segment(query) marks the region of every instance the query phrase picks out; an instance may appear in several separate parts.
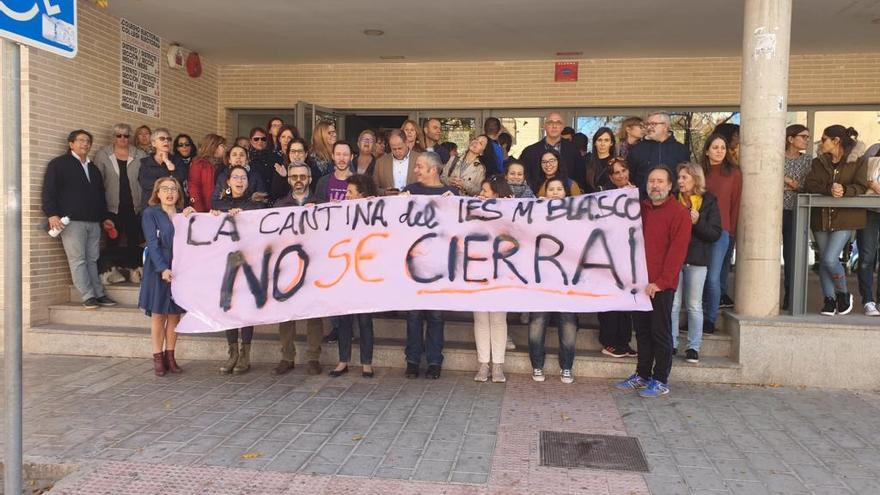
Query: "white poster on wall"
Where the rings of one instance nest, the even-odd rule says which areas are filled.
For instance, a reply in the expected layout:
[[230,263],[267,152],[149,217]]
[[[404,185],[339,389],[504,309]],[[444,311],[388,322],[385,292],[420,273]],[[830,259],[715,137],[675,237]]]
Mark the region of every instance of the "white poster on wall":
[[159,36],[125,19],[120,19],[121,45],[121,57],[120,61],[121,81],[120,105],[123,110],[134,112],[150,117],[159,118],[160,114],[160,82],[161,40]]

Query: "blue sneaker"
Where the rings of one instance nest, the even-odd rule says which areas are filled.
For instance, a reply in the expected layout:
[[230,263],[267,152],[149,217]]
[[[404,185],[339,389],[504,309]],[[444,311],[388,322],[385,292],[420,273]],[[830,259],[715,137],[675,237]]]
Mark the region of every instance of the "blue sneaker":
[[637,374],[633,374],[628,378],[622,381],[615,384],[615,388],[619,390],[637,390],[642,389],[648,386],[648,382],[647,382]]
[[652,378],[648,383],[647,387],[639,391],[639,396],[647,398],[652,398],[661,396],[669,393],[669,389],[667,385]]

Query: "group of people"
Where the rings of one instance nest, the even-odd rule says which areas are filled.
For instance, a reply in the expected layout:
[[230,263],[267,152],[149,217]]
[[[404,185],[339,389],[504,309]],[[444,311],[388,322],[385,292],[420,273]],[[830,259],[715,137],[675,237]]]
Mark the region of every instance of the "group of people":
[[[105,292],[97,270],[102,229],[107,235],[106,249],[118,249],[128,258],[143,259],[139,305],[150,318],[155,374],[182,372],[175,360],[176,326],[184,310],[171,298],[173,215],[197,212],[234,215],[245,210],[296,206],[385,195],[463,195],[487,198],[558,198],[620,188],[639,188],[652,311],[617,311],[598,314],[602,353],[617,358],[638,357],[637,373],[617,385],[651,397],[668,393],[668,375],[678,347],[679,314],[683,305],[687,316],[686,361],[697,363],[703,334],[714,332],[720,308],[734,303],[725,293],[743,185],[738,156],[739,130],[735,124],[719,124],[696,157],[672,135],[670,114],[661,111],[626,119],[620,129],[599,128],[592,137],[590,151],[584,135],[571,132],[558,112],[550,112],[543,120],[544,138],[525,148],[517,160],[509,154],[513,140],[496,117],[485,119],[484,133],[473,137],[464,151],[442,141],[441,121],[429,118],[421,125],[408,119],[399,129],[360,132],[354,144],[339,139],[333,121],[317,122],[308,144],[292,126],[276,117],[230,144],[221,135],[207,134],[198,145],[185,133],[175,137],[166,129],[117,125],[112,128],[113,142],[88,159],[93,139],[89,132],[77,129],[68,135],[69,152],[50,161],[45,175],[42,197],[50,228],[59,230],[74,282],[86,308],[115,305]],[[800,191],[842,197],[880,191],[878,170],[868,174],[863,160],[849,160],[857,133],[838,125],[826,128],[815,160],[809,157],[809,130],[802,126],[789,126],[786,139],[784,237],[786,294],[790,284],[793,195]],[[865,309],[879,314],[869,287],[877,253],[880,212],[826,209],[813,216],[813,230],[822,258],[823,314],[846,314],[853,305],[838,258],[845,244],[858,229],[868,293]],[[319,375],[322,343],[338,341],[339,361],[329,374],[337,377],[349,371],[354,329],[357,324],[363,377],[373,377],[373,315],[361,314],[329,317],[330,336],[325,336],[322,319],[307,320],[307,372]],[[572,384],[578,319],[575,313],[544,312],[519,315],[529,326],[529,353],[535,381],[544,381],[545,331],[551,323],[558,328],[560,380]],[[426,378],[439,378],[443,361],[443,314],[436,310],[409,311],[406,323],[406,377],[420,377],[423,356],[427,363]],[[475,312],[473,316],[478,365],[475,380],[505,382],[503,363],[508,347],[507,312]],[[249,371],[253,326],[226,330],[229,357],[219,368],[224,374]],[[296,326],[292,320],[279,325],[282,358],[272,372],[283,375],[294,368]],[[635,332],[638,351],[629,345]]]

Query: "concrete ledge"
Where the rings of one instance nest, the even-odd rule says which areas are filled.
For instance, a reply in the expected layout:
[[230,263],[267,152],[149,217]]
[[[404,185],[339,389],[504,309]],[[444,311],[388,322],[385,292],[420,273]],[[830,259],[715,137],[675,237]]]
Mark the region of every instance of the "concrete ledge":
[[731,357],[740,363],[743,383],[774,385],[822,387],[857,389],[880,389],[880,319],[856,315],[848,315],[844,317],[825,317],[812,315],[805,317],[782,316],[770,318],[755,318],[728,314],[728,324],[735,344]]

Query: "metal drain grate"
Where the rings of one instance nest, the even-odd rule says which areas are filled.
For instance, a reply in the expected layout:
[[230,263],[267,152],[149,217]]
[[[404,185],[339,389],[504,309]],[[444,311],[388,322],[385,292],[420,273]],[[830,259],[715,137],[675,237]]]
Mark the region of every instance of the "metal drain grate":
[[607,470],[650,472],[645,456],[637,439],[633,437],[586,434],[568,432],[548,431],[540,431],[540,466],[571,468],[589,468]]

